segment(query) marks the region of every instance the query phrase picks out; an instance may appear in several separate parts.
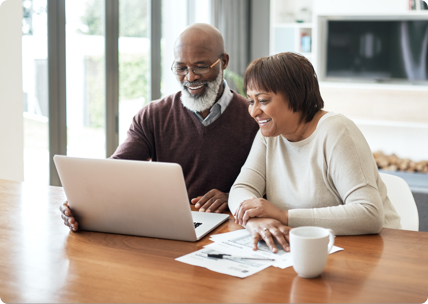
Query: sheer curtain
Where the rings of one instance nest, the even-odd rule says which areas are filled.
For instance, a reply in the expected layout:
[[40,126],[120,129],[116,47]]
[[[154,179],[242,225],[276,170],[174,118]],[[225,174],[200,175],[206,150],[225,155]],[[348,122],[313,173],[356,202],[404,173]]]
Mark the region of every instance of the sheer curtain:
[[[240,75],[243,76],[247,66],[250,61],[250,56],[249,52],[250,46],[250,0],[211,0],[211,22],[222,34],[224,38],[226,51],[230,56],[230,61],[227,70]],[[226,77],[231,88],[237,90],[236,84],[226,73]]]

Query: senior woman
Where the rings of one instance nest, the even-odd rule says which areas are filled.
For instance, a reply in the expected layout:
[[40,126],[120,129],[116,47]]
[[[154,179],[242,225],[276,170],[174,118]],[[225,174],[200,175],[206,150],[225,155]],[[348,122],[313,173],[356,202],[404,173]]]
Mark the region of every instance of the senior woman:
[[273,252],[277,252],[275,240],[288,252],[288,233],[291,227],[306,226],[319,226],[332,229],[336,235],[376,234],[384,227],[400,229],[400,218],[388,198],[386,188],[380,177],[370,149],[363,135],[351,120],[342,115],[322,110],[324,103],[320,94],[316,74],[310,62],[304,57],[294,53],[282,53],[253,61],[246,70],[244,82],[249,102],[249,113],[260,126],[249,155],[229,194],[229,207],[237,223],[246,227],[252,235],[255,251],[259,241],[263,239]]

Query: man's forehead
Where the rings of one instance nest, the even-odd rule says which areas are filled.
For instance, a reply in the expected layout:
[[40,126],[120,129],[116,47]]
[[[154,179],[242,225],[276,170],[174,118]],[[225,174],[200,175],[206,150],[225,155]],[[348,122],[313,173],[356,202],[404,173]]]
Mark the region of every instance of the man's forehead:
[[217,55],[213,49],[206,46],[198,45],[180,45],[175,48],[174,54],[176,62],[184,62],[188,61],[193,62],[197,62],[212,61]]

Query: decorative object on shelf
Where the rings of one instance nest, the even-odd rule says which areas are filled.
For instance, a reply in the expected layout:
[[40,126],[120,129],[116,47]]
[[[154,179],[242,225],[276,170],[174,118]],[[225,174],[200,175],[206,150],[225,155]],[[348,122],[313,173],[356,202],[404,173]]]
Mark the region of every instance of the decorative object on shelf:
[[379,169],[387,170],[392,171],[400,171],[413,172],[428,173],[428,160],[424,160],[417,162],[411,160],[407,158],[399,158],[396,154],[389,155],[385,155],[382,151],[378,151],[373,153],[374,158]]
[[304,7],[302,8],[301,8],[297,15],[296,22],[299,23],[307,23],[311,22],[312,16],[311,12],[309,9],[309,8]]
[[301,38],[301,50],[303,53],[307,53],[311,52],[311,36],[304,33],[302,33]]
[[428,10],[428,0],[408,0],[409,6],[409,10]]

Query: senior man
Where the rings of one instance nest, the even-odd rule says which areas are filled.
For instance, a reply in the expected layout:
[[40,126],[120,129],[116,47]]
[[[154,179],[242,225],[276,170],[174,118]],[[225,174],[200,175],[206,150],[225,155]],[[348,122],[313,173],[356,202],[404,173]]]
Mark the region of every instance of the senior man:
[[[223,70],[228,67],[229,55],[225,52],[223,37],[217,29],[207,24],[194,24],[183,31],[177,39],[174,46],[174,60],[171,69],[182,86],[181,91],[150,103],[139,111],[133,120],[124,143],[120,145],[111,158],[134,160],[147,160],[178,163],[182,166],[189,198],[199,211],[212,212],[222,212],[227,209],[228,193],[248,155],[255,135],[258,130],[258,125],[248,114],[248,103],[246,99],[230,89],[223,77]],[[78,225],[66,201],[60,208],[64,222],[73,231],[78,231]]]

